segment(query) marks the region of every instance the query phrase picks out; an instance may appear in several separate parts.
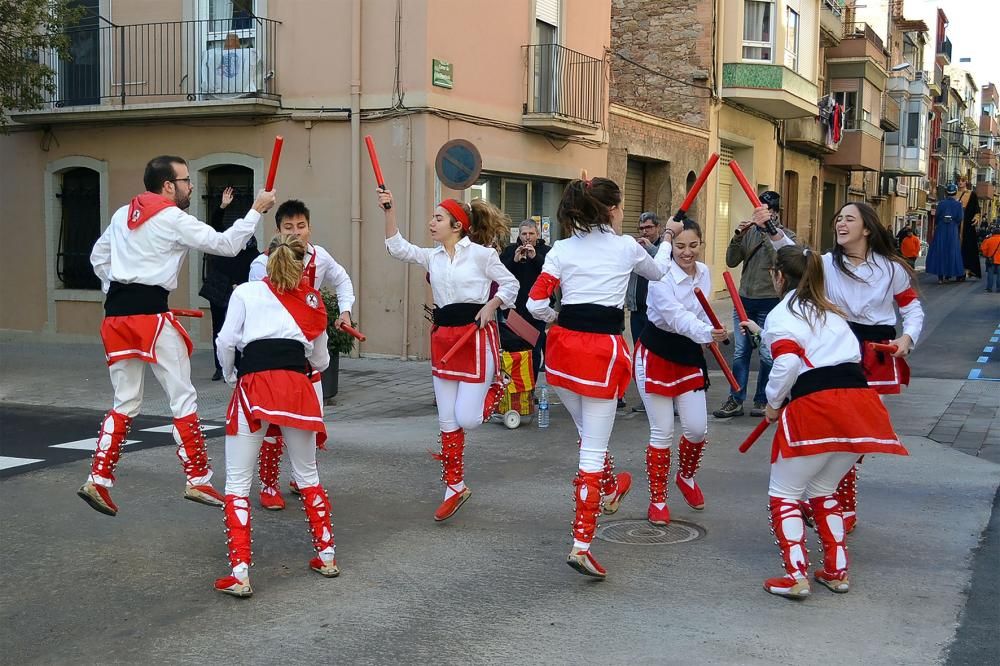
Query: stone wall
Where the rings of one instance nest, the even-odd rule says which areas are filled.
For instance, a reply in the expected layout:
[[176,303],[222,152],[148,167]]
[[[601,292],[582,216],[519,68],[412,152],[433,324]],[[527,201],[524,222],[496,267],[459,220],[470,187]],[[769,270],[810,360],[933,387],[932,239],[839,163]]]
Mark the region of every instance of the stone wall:
[[[705,129],[709,126],[709,91],[692,85],[711,86],[712,69],[713,3],[690,0],[612,0],[611,61],[612,78],[610,90],[610,101],[654,115]],[[639,67],[615,55],[616,52],[648,68],[668,75],[680,83]]]

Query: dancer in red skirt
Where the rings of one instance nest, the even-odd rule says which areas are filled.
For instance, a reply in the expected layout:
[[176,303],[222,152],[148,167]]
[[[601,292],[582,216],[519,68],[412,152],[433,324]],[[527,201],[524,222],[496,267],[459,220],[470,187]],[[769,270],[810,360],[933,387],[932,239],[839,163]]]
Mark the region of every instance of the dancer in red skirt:
[[114,393],[114,405],[102,421],[90,474],[77,494],[95,510],[114,517],[119,510],[110,493],[115,481],[115,471],[128,433],[142,403],[145,369],[148,364],[167,395],[172,413],[177,453],[187,479],[184,498],[212,506],[222,506],[223,498],[210,482],[212,473],[197,411],[197,394],[190,377],[190,356],[193,346],[187,333],[168,307],[168,295],[177,285],[178,276],[190,248],[221,256],[236,256],[253,234],[260,217],[275,203],[274,192],[259,192],[251,210],[224,232],[216,232],[212,227],[184,212],[189,206],[192,189],[187,163],[180,156],[158,156],[147,163],[143,179],[146,191],[115,212],[107,229],[94,244],[90,260],[106,294],[104,319],[100,330]]
[[[862,201],[843,205],[833,220],[837,243],[832,251],[823,255],[826,292],[830,301],[845,313],[862,355],[862,366],[869,385],[880,394],[898,394],[909,381],[910,371],[905,359],[912,350],[921,333],[924,315],[918,296],[912,285],[914,272],[896,249],[892,236],[881,223],[874,208]],[[844,477],[838,487],[837,496],[843,508],[848,533],[856,526],[857,492],[857,468],[855,464]],[[873,352],[867,347],[866,342],[888,343],[899,347],[896,353]],[[896,336],[896,325],[901,317],[902,335]]]
[[671,514],[666,504],[675,408],[683,428],[679,446],[679,466],[675,481],[687,504],[698,511],[704,508],[704,496],[695,479],[706,443],[707,429],[706,389],[709,384],[703,344],[726,340],[726,329],[715,329],[694,293],[696,287],[706,294],[712,293],[709,268],[698,260],[703,246],[701,227],[693,220],[684,220],[683,225],[672,219],[666,226],[660,250],[673,258],[662,280],[649,283],[647,302],[648,322],[635,345],[635,378],[649,419],[650,436],[646,454],[646,465],[651,497],[646,518],[655,525],[668,525]]
[[[329,499],[318,477],[315,453],[318,439],[327,437],[319,401],[308,375],[314,362],[327,352],[317,344],[327,325],[326,312],[320,292],[302,282],[303,261],[307,245],[295,235],[278,235],[270,243],[266,279],[237,286],[231,297],[226,321],[217,339],[218,356],[226,381],[236,387],[227,414],[226,445],[226,488],[224,518],[227,531],[231,574],[215,581],[216,590],[242,598],[252,594],[248,571],[252,563],[250,490],[260,446],[269,425],[277,425],[283,436],[317,555],[309,563],[310,568],[328,578],[338,575]],[[242,352],[239,372],[234,368],[235,350]]]
[[[549,331],[546,347],[546,376],[573,418],[580,440],[578,472],[575,481],[576,516],[573,525],[574,544],[567,563],[584,575],[605,578],[606,572],[589,550],[599,513],[603,512],[614,513],[632,485],[629,473],[614,474],[608,447],[619,397],[623,396],[631,378],[631,354],[622,334],[624,326],[623,307],[630,274],[634,271],[652,282],[663,277],[664,269],[630,236],[621,236],[622,194],[618,185],[605,177],[572,181],[565,190],[557,213],[564,239],[556,242],[546,257],[542,272],[530,292],[527,308],[536,319],[556,323]],[[558,315],[549,302],[556,289],[561,288],[561,308]],[[664,264],[669,253],[661,252]]]
[[[344,324],[351,325],[351,309],[355,300],[353,285],[347,272],[326,249],[310,242],[311,232],[310,211],[301,200],[289,199],[277,207],[275,221],[278,233],[295,234],[306,244],[306,254],[304,260],[303,280],[306,285],[315,289],[328,288],[334,291],[340,313],[334,325],[339,330]],[[259,500],[262,508],[270,510],[281,510],[285,508],[285,501],[281,493],[279,482],[281,453],[283,449],[283,441],[276,427],[272,426],[266,435],[260,449],[259,474],[261,489]],[[311,378],[322,408],[323,400],[321,374],[329,366],[329,358],[317,360],[313,365]],[[260,280],[265,277],[268,255],[264,252],[251,263],[249,280]],[[327,337],[325,333],[315,342],[318,347],[326,348]],[[298,494],[298,489],[293,480],[289,485],[293,493]]]
[[[823,567],[814,572],[815,580],[835,592],[848,592],[849,586],[846,535],[843,512],[835,493],[838,482],[860,454],[875,453],[907,455],[875,390],[868,385],[860,363],[861,355],[843,313],[825,296],[823,260],[809,249],[793,246],[779,249],[771,278],[782,299],[766,319],[762,337],[774,360],[766,391],[767,398],[766,419],[779,422],[772,449],[769,500],[771,526],[784,563],[785,575],[764,581],[766,592],[795,599],[809,595],[808,560],[802,505],[807,502],[823,547]],[[752,334],[762,333],[760,327],[751,321],[741,324]]]
[[[503,388],[499,380],[499,344],[495,313],[499,307],[512,308],[518,292],[518,281],[501,263],[495,245],[509,231],[508,219],[496,207],[482,200],[474,200],[471,205],[451,199],[444,200],[436,207],[428,224],[431,239],[440,244],[433,248],[421,248],[402,238],[397,226],[391,192],[380,189],[378,196],[380,205],[391,204],[385,211],[386,246],[390,255],[400,260],[421,265],[428,271],[434,301],[433,324],[431,336],[431,362],[440,429],[441,453],[435,456],[441,461],[445,490],[444,499],[433,516],[436,521],[448,520],[468,499],[472,491],[464,484],[464,451],[466,431],[478,428],[495,410]],[[441,359],[469,330],[478,327],[477,331],[445,365]],[[495,295],[490,296],[493,283],[499,285]]]

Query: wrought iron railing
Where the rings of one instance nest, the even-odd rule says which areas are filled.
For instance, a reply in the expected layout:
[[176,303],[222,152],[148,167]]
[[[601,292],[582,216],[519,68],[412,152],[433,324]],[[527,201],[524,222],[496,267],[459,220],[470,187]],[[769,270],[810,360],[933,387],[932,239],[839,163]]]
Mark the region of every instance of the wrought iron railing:
[[952,56],[952,43],[949,38],[945,38],[945,39],[938,43],[936,52],[943,55],[950,61]]
[[70,58],[64,61],[53,50],[39,54],[40,61],[55,72],[55,90],[43,100],[57,107],[103,104],[249,98],[279,99],[276,68],[278,21],[251,16],[236,26],[233,20],[199,20],[117,25],[101,19],[106,25],[66,30],[70,43]]
[[527,79],[524,114],[552,114],[591,124],[600,125],[603,121],[604,61],[555,44],[537,44],[523,46],[526,55]]
[[874,44],[880,49],[884,49],[884,43],[882,39],[871,26],[864,22],[845,22],[844,27],[844,38],[862,37]]

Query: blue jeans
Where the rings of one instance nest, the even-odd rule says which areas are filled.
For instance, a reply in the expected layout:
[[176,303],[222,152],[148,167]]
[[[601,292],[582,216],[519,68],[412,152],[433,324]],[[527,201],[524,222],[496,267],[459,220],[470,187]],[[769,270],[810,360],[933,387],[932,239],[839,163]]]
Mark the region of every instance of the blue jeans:
[[1000,264],[994,263],[988,259],[986,261],[986,288],[989,289],[996,290],[1000,289]]
[[[749,378],[751,357],[753,349],[749,336],[743,334],[739,324],[739,319],[734,309],[733,317],[735,345],[732,371],[741,388],[739,392],[730,392],[731,397],[740,403],[745,402],[747,385]],[[743,297],[742,301],[748,317],[752,321],[763,327],[767,315],[780,301],[776,298],[749,298]],[[758,378],[754,398],[754,403],[766,403],[766,394],[765,390],[772,365],[772,360],[768,350],[761,348]]]

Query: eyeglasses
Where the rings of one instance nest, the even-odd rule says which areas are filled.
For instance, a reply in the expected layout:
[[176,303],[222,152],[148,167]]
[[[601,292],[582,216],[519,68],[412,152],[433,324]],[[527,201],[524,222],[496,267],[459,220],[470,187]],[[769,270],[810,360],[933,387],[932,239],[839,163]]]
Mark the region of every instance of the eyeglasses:
[[180,178],[170,179],[170,182],[179,182],[183,181],[188,183],[189,185],[191,181],[191,177],[186,177],[184,178]]
[[644,231],[654,229],[656,225],[641,225],[637,228],[641,231]]

